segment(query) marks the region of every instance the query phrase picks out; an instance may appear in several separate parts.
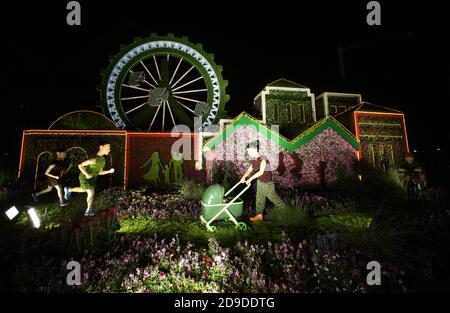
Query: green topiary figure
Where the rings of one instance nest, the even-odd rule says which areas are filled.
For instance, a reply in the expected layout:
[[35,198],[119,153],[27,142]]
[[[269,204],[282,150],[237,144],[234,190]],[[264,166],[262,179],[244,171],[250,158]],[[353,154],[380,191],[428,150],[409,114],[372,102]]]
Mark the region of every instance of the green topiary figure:
[[80,193],[87,193],[87,208],[85,212],[85,216],[91,216],[95,215],[93,208],[96,181],[98,176],[100,176],[114,173],[114,169],[104,170],[106,163],[105,157],[110,154],[111,148],[109,143],[105,142],[99,145],[98,151],[95,157],[87,160],[79,164],[78,167],[80,171],[79,178],[80,187],[64,187],[64,199],[69,200],[73,192]]
[[171,167],[170,164],[166,164],[163,168],[163,170],[165,182],[166,185],[170,185],[170,171]]
[[179,153],[177,152],[172,155],[172,159],[170,162],[174,171],[174,183],[178,185],[180,185],[182,181],[184,176],[182,167],[183,159],[182,155]]
[[145,167],[151,163],[151,165],[149,169],[142,177],[146,180],[153,182],[155,186],[159,183],[160,179],[159,173],[160,171],[160,167],[163,168],[163,167],[160,161],[159,153],[157,152],[153,152],[149,160],[146,161],[140,168],[141,168]]

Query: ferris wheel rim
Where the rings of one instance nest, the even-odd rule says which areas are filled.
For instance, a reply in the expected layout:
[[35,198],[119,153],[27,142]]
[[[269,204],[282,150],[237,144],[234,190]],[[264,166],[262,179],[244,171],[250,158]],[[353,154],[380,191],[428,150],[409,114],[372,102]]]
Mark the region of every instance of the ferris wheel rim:
[[[183,95],[188,93],[206,92],[206,96],[205,103],[210,102],[214,95],[212,93],[213,89],[212,85],[202,68],[184,55],[180,54],[172,54],[172,58],[174,56],[180,60],[177,63],[177,67],[171,76],[169,83],[173,81],[173,83],[170,87],[172,95],[178,102],[181,100],[197,103],[203,100],[197,99],[187,98]],[[139,91],[148,92],[152,90],[152,89],[138,88],[134,86],[130,86],[123,83],[128,73],[132,73],[136,66],[141,65],[145,71],[152,78],[153,84],[146,80],[143,81],[149,86],[155,90],[161,81],[157,81],[160,77],[160,75],[155,56],[156,55],[169,58],[170,54],[166,51],[157,51],[137,58],[129,63],[119,76],[118,81],[122,82],[122,87],[117,89],[117,94],[114,96],[122,101],[121,106],[118,110],[126,121],[130,122],[128,114],[143,107],[146,103],[142,103],[127,111],[123,110],[119,111],[124,108],[123,100],[148,99],[149,95],[144,95],[127,98],[122,98],[122,93],[123,87],[141,90]],[[190,90],[181,89],[201,79],[204,84],[204,89],[188,89]],[[188,71],[179,77],[177,77],[177,71],[182,61],[184,61],[190,67]],[[187,82],[182,81],[186,74],[194,68],[196,69],[198,77]],[[158,77],[156,78],[153,76],[151,70],[145,65],[144,60],[148,63],[154,62]],[[170,110],[170,105],[167,101],[168,108],[170,113],[171,121],[174,127],[179,123],[174,123],[174,119]],[[192,113],[194,113],[194,111],[181,105],[186,109]],[[163,114],[162,118],[165,119],[165,115]],[[147,128],[147,124],[144,128],[143,129]]]
[[[211,106],[205,121],[202,124],[202,128],[206,128],[214,122],[219,114],[222,110],[228,97],[224,92],[227,82],[222,79],[221,74],[221,67],[216,69],[217,65],[207,59],[212,58],[201,50],[203,49],[178,41],[175,37],[155,40],[148,40],[139,44],[135,45],[128,50],[118,56],[114,65],[110,70],[104,87],[104,102],[107,110],[115,125],[120,128],[125,128],[130,121],[124,112],[119,112],[119,108],[121,104],[116,103],[116,92],[122,90],[116,86],[121,76],[127,64],[134,60],[142,61],[146,56],[153,55],[160,55],[170,50],[170,57],[179,56],[179,62],[195,60],[195,67],[201,74],[206,86],[207,93],[209,94],[210,83],[212,88],[212,99]],[[206,90],[200,90],[182,91],[183,84],[179,85],[174,84],[174,96],[179,99],[189,92],[203,92]],[[169,81],[174,83],[176,70]],[[150,87],[156,87],[155,82],[150,81]],[[205,71],[208,76],[205,76],[201,69]],[[160,74],[158,68],[158,76]],[[190,56],[185,58],[183,56]],[[132,68],[131,66],[127,71]]]

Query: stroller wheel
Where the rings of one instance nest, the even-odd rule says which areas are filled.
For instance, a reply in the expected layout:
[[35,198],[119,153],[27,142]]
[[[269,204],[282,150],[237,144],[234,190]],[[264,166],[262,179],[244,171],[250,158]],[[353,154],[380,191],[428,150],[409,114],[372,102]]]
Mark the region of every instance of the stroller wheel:
[[246,231],[247,229],[247,225],[243,222],[238,222],[240,223],[236,224],[236,229],[240,231]]
[[217,228],[216,226],[211,226],[207,227],[208,231],[213,232],[214,232],[218,229]]

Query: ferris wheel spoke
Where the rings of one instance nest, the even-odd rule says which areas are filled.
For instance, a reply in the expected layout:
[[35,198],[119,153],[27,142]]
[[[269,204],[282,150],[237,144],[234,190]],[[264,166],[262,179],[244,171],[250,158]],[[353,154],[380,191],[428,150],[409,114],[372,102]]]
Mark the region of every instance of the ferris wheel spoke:
[[149,98],[149,95],[145,95],[147,96],[139,96],[129,97],[121,98],[121,100],[131,100],[138,99]]
[[145,89],[140,87],[124,84],[122,84],[122,86],[134,89],[143,91],[148,92],[151,90],[149,89]]
[[169,84],[170,86],[178,70],[180,65],[183,60],[181,57],[176,68],[169,82]]
[[153,58],[154,62],[158,75],[158,76],[161,81],[161,76],[158,65],[156,59],[155,55],[153,55]]
[[148,103],[147,101],[134,108],[129,110],[126,112],[125,111],[125,115],[129,115],[128,114],[133,112],[134,111],[139,109]]
[[199,77],[184,84],[183,85],[176,88],[172,89],[172,91],[175,91],[186,86],[195,82],[203,78],[204,77],[200,76]]
[[140,63],[144,68],[149,75],[155,83],[155,84],[159,84],[158,83],[151,73],[149,69],[147,67],[143,62],[144,61],[140,61]]
[[162,115],[163,113],[162,120],[162,130],[164,130],[165,120],[165,113],[166,101],[163,101],[163,105],[161,106],[163,106],[163,110]]
[[181,99],[192,102],[197,103],[200,101],[198,100],[197,100],[189,98],[179,96],[175,95],[173,96],[176,98]]
[[193,67],[192,65],[190,69],[189,67],[189,70],[182,75],[171,87],[174,88],[188,73],[195,67],[193,64]]
[[177,99],[172,96],[171,95],[168,99],[169,104],[173,113],[174,117],[176,117],[177,123],[187,125],[190,127],[193,125],[193,119],[191,115],[186,112],[180,104],[180,102],[176,100]]
[[144,83],[148,84],[149,86],[153,88],[158,88],[146,80],[144,80]]
[[196,113],[190,108],[182,103],[178,101],[177,102],[177,103],[187,110],[193,113],[194,114]]
[[170,105],[170,104],[167,100],[166,103],[171,117],[174,128],[176,126],[175,119],[174,119]]
[[208,90],[206,89],[196,89],[198,90],[193,90],[181,91],[173,92],[174,95],[181,94],[190,93],[203,92]]
[[158,114],[160,107],[161,106],[158,106],[156,111],[150,124],[148,128],[148,130],[149,132],[151,128],[156,118],[156,117]]
[[134,118],[130,119],[129,118],[130,126],[139,128],[141,127],[145,127],[145,126],[151,118],[151,117],[154,113],[156,108],[147,105],[143,105],[137,112],[133,117]]

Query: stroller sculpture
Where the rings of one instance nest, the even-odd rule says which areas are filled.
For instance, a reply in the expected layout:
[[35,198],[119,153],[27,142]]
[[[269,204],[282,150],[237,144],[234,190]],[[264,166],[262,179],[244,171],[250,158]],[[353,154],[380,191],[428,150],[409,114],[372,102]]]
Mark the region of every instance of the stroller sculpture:
[[236,229],[242,231],[247,230],[247,225],[242,222],[237,222],[236,217],[241,217],[243,210],[243,200],[238,198],[249,189],[250,185],[248,185],[238,194],[229,201],[224,201],[224,197],[230,194],[241,182],[239,182],[231,188],[228,192],[224,194],[224,187],[218,184],[210,185],[205,191],[201,200],[202,206],[202,213],[200,217],[201,221],[205,224],[208,231],[214,232],[218,228],[215,226],[211,226],[211,222],[218,220],[230,220],[236,225]]

